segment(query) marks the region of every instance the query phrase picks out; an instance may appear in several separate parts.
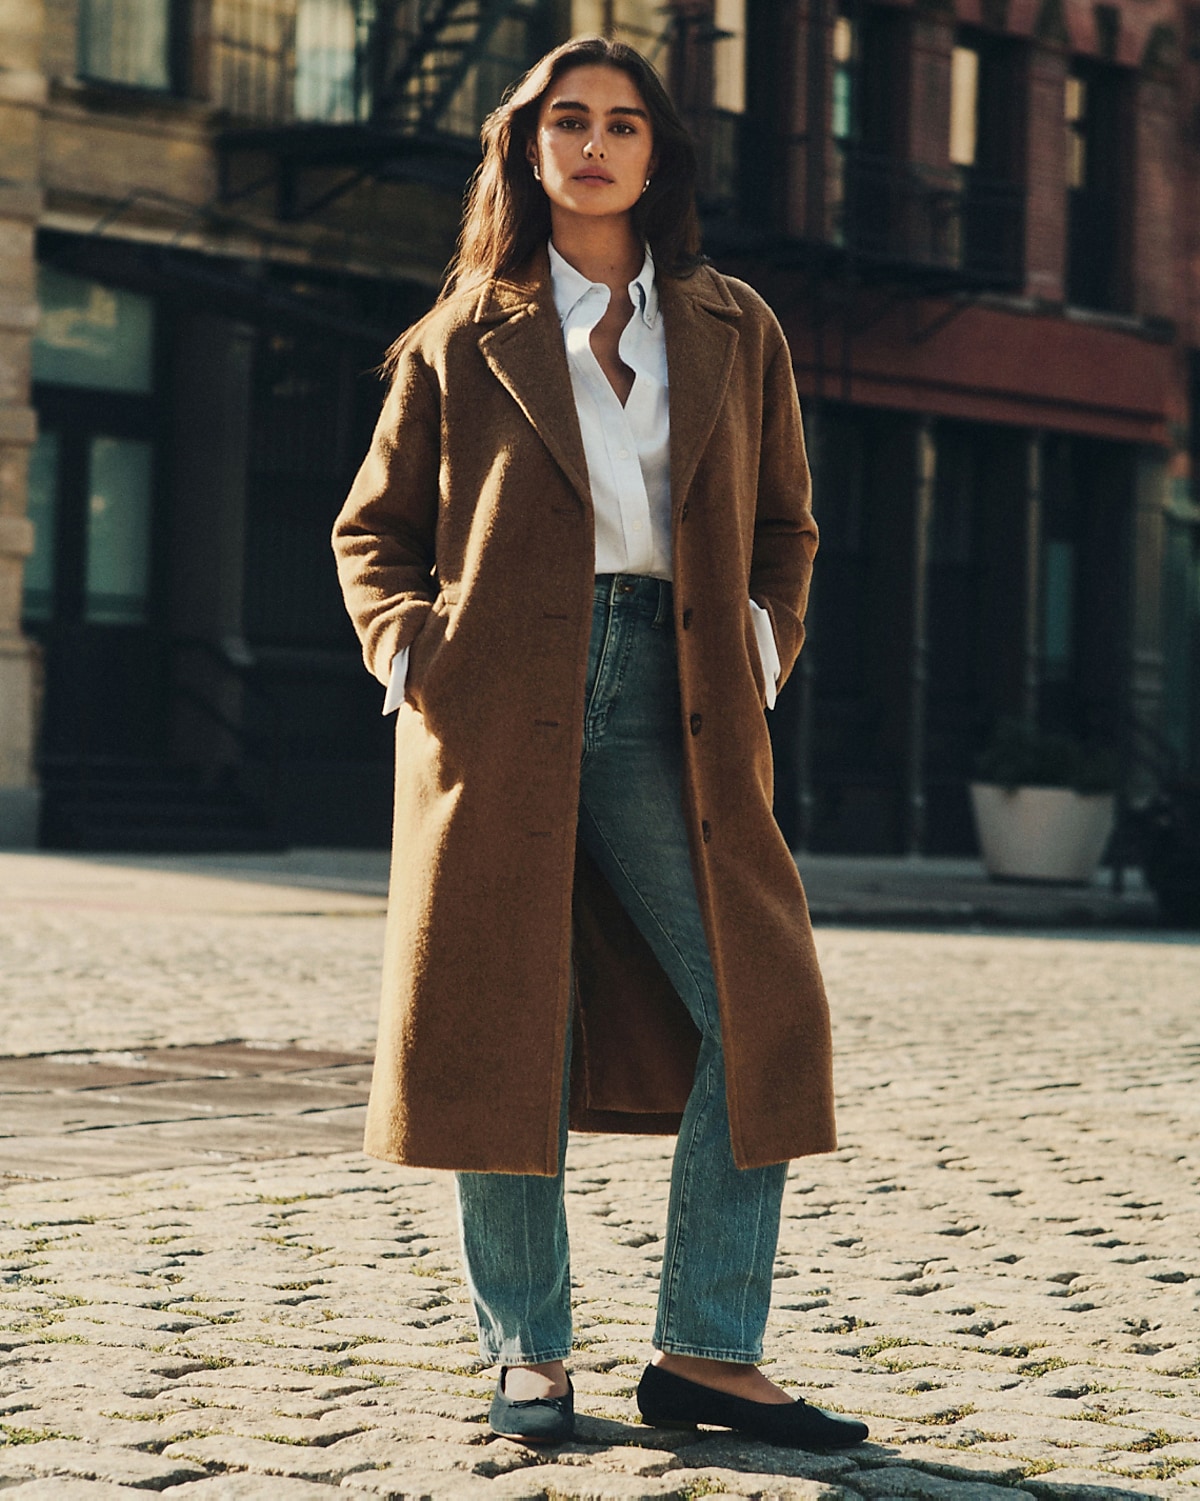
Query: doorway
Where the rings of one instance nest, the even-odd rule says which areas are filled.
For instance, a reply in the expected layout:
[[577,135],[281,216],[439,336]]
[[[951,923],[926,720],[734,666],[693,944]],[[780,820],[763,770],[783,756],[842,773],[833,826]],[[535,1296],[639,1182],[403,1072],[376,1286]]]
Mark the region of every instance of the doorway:
[[30,464],[29,513],[35,527],[35,550],[26,567],[23,611],[25,629],[42,647],[45,682],[41,751],[42,764],[140,760],[157,756],[162,750],[164,651],[156,629],[159,538],[157,412],[154,396],[155,322],[151,300],[45,266],[38,285],[43,315],[34,351],[34,392],[40,427]]

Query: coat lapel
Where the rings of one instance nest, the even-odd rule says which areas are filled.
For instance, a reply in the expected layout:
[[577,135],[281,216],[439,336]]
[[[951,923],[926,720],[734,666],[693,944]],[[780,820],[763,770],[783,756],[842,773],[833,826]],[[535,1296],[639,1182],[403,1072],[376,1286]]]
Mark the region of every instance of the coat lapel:
[[[520,276],[487,284],[475,317],[485,328],[478,343],[486,362],[517,403],[589,510],[591,502],[586,460],[558,315],[554,304],[547,255],[543,250]],[[681,507],[723,404],[738,345],[736,321],[742,310],[710,270],[702,267],[689,278],[659,277],[659,295],[665,323],[670,397],[670,468],[673,512]]]
[[560,323],[551,290],[548,258],[544,251],[531,264],[526,277],[490,283],[482,296],[476,318],[479,323],[491,324],[479,338],[479,346],[487,364],[515,400],[588,509],[592,506],[586,458],[573,396]]
[[702,453],[710,438],[723,403],[734,362],[739,336],[735,321],[742,310],[713,274],[703,267],[686,279],[663,277],[659,280],[660,301],[665,322],[669,382],[671,495],[673,513],[677,514],[685,499]]

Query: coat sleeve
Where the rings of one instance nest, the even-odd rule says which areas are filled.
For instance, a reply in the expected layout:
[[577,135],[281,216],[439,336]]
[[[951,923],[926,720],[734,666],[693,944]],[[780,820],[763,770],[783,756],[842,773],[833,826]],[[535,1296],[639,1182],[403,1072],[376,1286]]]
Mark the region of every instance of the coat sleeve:
[[394,654],[411,644],[428,617],[436,592],[433,580],[440,462],[440,398],[435,375],[413,350],[402,353],[368,452],[334,526],[333,544],[344,601],[362,645],[365,665],[382,684],[389,681]]
[[776,351],[765,368],[763,400],[763,426],[750,579],[750,595],[769,612],[781,664],[780,687],[788,678],[804,641],[804,620],[818,532],[811,510],[811,482],[799,405],[788,347],[780,331]]

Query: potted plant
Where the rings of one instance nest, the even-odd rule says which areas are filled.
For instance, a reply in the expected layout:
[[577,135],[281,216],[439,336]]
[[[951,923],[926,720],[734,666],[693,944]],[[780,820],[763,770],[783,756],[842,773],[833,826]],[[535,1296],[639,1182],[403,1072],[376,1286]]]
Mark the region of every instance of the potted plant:
[[1109,750],[1090,746],[1066,734],[1041,731],[1021,720],[1003,720],[977,762],[977,779],[969,786],[984,865],[990,878],[1079,884],[1091,881],[1111,833],[1114,819],[1114,758]]

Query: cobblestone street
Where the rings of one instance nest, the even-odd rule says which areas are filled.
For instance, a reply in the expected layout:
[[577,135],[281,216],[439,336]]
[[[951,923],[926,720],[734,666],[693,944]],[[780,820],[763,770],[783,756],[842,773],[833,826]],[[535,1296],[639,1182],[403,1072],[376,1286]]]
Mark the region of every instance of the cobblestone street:
[[717,1433],[671,1434],[638,1425],[632,1393],[649,1348],[672,1142],[649,1138],[575,1137],[567,1168],[576,1302],[578,1442],[542,1455],[489,1436],[484,1419],[496,1373],[481,1364],[457,1262],[448,1178],[374,1163],[357,1152],[375,1019],[383,905],[376,895],[160,870],[130,862],[0,855],[0,1361],[0,1488],[14,1497],[91,1500],[153,1490],[200,1501],[357,1495],[443,1501],[627,1501],[701,1496],[1095,1501],[1144,1495],[1200,1498],[1200,943],[1149,931],[1132,936],[818,929],[837,1046],[841,1150],[792,1165],[768,1344],[771,1375],[823,1405],[868,1417],[872,1441],[838,1457],[782,1451]]

